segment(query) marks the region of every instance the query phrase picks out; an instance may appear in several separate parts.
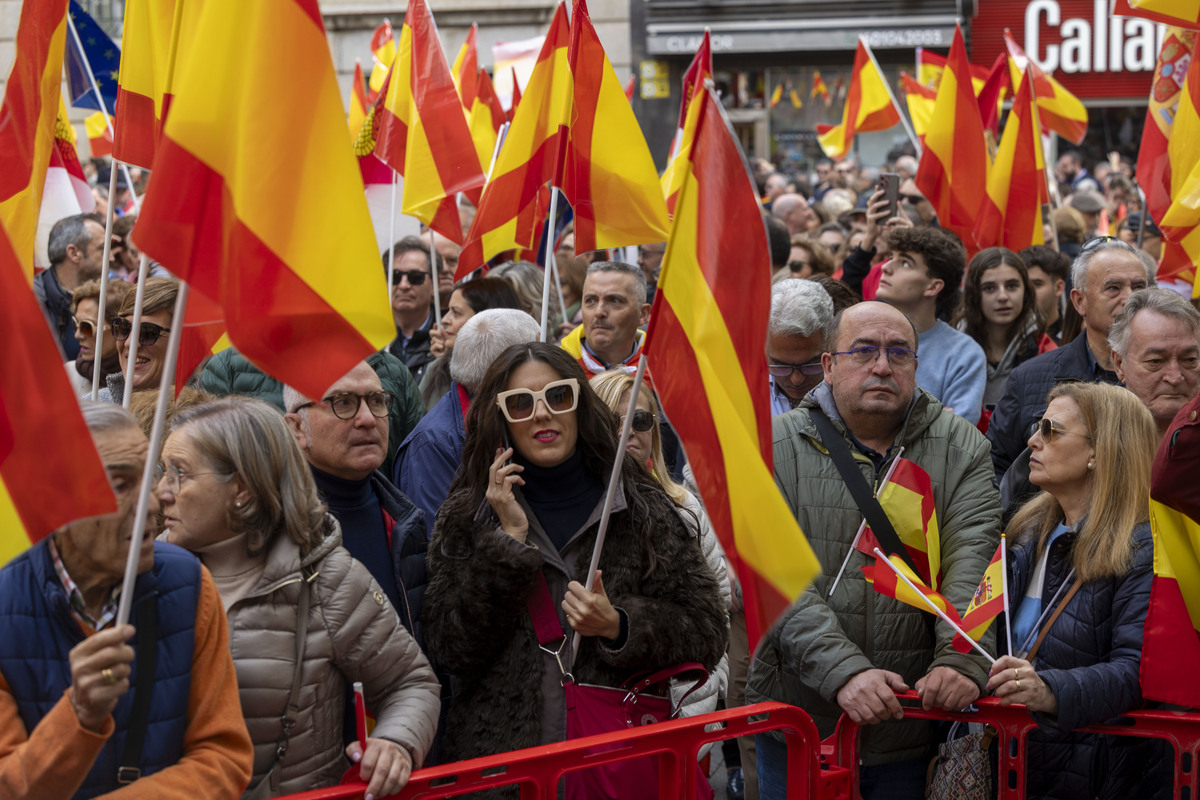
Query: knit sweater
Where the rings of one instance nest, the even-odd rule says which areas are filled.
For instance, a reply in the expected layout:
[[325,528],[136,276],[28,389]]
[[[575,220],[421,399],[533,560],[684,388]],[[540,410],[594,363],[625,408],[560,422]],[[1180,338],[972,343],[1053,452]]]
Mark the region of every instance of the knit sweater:
[[938,320],[933,327],[918,335],[918,363],[916,373],[917,384],[938,399],[945,407],[974,424],[979,423],[987,379],[987,360],[983,349],[969,336]]

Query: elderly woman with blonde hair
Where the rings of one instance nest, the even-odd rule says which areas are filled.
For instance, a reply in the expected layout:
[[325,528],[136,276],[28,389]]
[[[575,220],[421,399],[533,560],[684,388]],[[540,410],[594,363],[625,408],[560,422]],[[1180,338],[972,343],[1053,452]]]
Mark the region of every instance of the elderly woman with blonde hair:
[[[162,451],[158,492],[167,540],[195,552],[212,574],[228,617],[229,643],[237,673],[242,709],[254,746],[254,774],[246,798],[268,797],[337,785],[350,760],[358,764],[370,798],[393,794],[400,790],[431,747],[440,705],[440,687],[431,667],[370,572],[341,546],[341,530],[320,499],[309,467],[278,410],[256,399],[230,397],[178,411]],[[349,685],[360,681],[376,723],[364,751],[357,742],[343,747],[343,726]]]

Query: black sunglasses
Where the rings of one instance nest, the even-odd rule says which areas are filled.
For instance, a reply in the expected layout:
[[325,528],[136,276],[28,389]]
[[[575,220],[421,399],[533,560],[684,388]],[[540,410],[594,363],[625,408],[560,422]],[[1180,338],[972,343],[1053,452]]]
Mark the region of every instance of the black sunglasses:
[[810,267],[810,263],[805,261],[793,260],[788,262],[787,266],[791,272],[795,273],[802,272]]
[[[647,410],[639,409],[634,411],[631,426],[633,431],[642,433],[651,431],[655,425],[656,419],[655,415]],[[625,418],[622,414],[622,423]]]
[[392,281],[393,286],[399,285],[402,278],[407,277],[408,281],[411,286],[419,286],[423,284],[428,276],[428,272],[417,270],[397,270],[393,272]]
[[[139,347],[149,347],[154,345],[164,333],[169,333],[172,329],[148,322],[142,322],[137,341]],[[119,317],[110,322],[110,330],[115,340],[121,342],[126,341],[132,333],[132,323],[128,318]]]

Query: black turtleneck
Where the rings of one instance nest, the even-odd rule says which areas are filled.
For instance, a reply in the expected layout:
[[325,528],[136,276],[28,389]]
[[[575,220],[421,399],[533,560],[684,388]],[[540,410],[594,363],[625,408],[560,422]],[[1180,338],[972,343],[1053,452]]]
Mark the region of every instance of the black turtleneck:
[[342,545],[357,560],[365,565],[382,588],[395,609],[405,608],[400,596],[390,551],[388,534],[379,500],[371,486],[370,477],[359,480],[346,480],[313,467],[312,471],[318,490],[342,528]]
[[531,464],[518,453],[514,454],[514,461],[524,467],[522,494],[555,547],[560,551],[589,518],[603,496],[604,486],[601,480],[586,471],[580,451],[576,450],[566,461],[553,467],[541,467]]

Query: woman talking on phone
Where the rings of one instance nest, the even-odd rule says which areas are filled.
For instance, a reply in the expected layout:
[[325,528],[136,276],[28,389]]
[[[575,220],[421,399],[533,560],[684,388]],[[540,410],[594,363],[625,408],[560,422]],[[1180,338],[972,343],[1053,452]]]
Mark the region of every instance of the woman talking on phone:
[[[564,350],[542,343],[510,346],[488,370],[469,413],[462,465],[436,523],[428,555],[429,579],[424,615],[428,652],[435,662],[457,675],[458,687],[445,728],[447,759],[459,760],[566,739],[566,711],[560,664],[580,683],[616,687],[635,674],[697,661],[711,670],[724,653],[727,641],[725,612],[716,581],[694,534],[684,525],[672,501],[642,464],[626,453],[618,454],[618,420],[589,386],[581,368]],[[622,458],[618,488],[593,590],[584,588],[613,461]],[[553,647],[541,648],[530,611],[551,604],[566,637]],[[582,636],[578,652],[572,652],[572,632]]]

